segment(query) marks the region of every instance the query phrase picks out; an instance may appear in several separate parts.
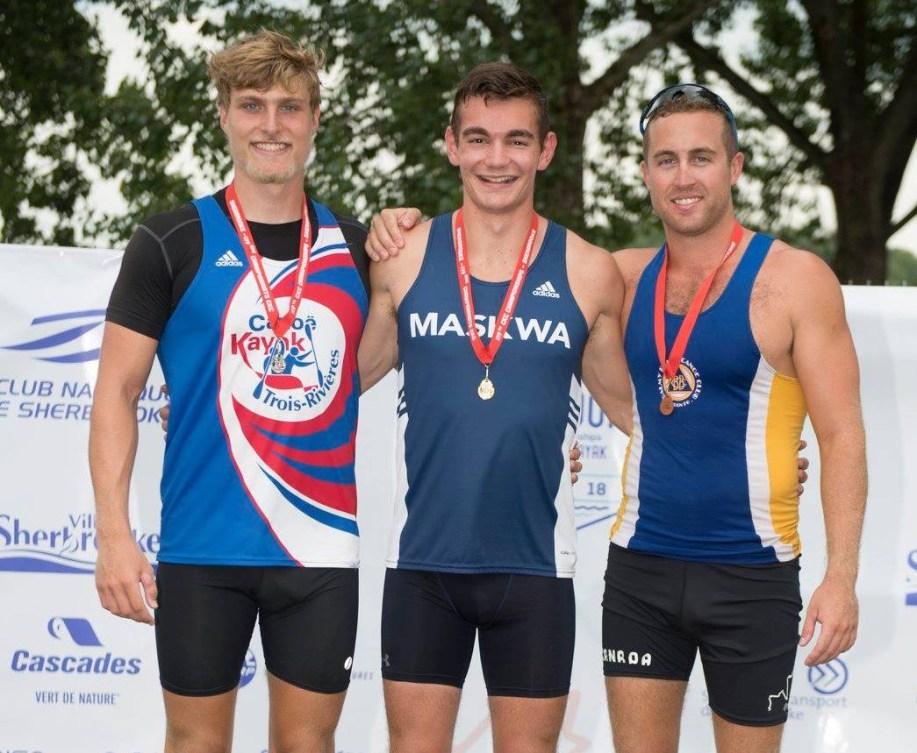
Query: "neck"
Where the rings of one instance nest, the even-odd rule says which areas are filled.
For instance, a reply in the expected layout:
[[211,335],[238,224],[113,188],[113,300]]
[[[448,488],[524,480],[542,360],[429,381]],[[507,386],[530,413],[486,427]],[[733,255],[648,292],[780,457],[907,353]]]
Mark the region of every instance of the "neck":
[[302,185],[303,175],[298,175],[287,183],[275,184],[256,183],[237,171],[234,180],[236,192],[247,221],[269,224],[277,224],[296,221],[302,218],[302,204],[304,196]]
[[528,204],[504,213],[491,213],[465,201],[462,208],[463,220],[466,232],[469,258],[483,261],[503,259],[509,256],[515,261],[530,230],[533,211],[533,205]]
[[670,267],[687,269],[696,268],[704,270],[719,264],[730,242],[736,217],[731,212],[715,225],[702,233],[694,235],[686,235],[673,231],[670,227],[665,227],[665,236],[668,255],[668,263]]

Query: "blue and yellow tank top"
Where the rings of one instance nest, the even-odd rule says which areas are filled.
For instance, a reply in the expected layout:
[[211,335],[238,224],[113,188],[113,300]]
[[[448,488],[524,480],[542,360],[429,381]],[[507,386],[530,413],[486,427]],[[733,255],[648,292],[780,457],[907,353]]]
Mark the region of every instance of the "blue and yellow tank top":
[[[798,442],[807,411],[798,380],[776,372],[762,357],[752,334],[749,312],[751,290],[774,239],[757,233],[751,241],[719,299],[699,317],[669,391],[675,401],[675,411],[667,417],[660,412],[662,374],[654,342],[653,311],[655,285],[664,258],[661,249],[641,275],[625,334],[624,344],[634,393],[634,429],[628,447],[622,479],[623,496],[611,530],[611,542],[633,550],[683,560],[744,564],[792,560],[800,555],[796,461]],[[666,353],[670,350],[684,317],[666,312]]]

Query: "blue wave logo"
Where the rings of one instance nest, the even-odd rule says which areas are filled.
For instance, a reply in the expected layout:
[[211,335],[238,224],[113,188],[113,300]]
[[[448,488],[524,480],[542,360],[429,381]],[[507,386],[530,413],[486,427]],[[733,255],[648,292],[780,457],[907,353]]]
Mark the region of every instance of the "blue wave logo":
[[[94,573],[96,556],[95,518],[92,513],[84,512],[70,513],[56,526],[33,526],[28,520],[0,511],[0,571],[16,572],[88,574]],[[159,550],[160,538],[158,532],[148,532],[132,529],[132,535],[140,550],[152,561]]]
[[69,640],[79,646],[103,646],[89,621],[83,618],[52,617],[48,623],[48,631],[51,636],[60,640]]
[[846,686],[849,676],[848,668],[841,659],[835,659],[827,663],[811,667],[808,671],[808,680],[812,688],[821,695],[833,695],[839,692]]
[[255,656],[251,649],[248,649],[240,675],[239,688],[242,688],[249,684],[255,676],[257,671],[257,661]]
[[0,571],[18,572],[77,574],[94,574],[95,562],[88,562],[58,554],[29,550],[8,550],[0,554]]
[[907,584],[908,591],[905,596],[905,604],[908,606],[917,606],[917,548],[908,554],[907,563],[911,571],[907,578]]
[[98,360],[100,348],[98,336],[86,337],[104,323],[105,309],[92,310],[67,312],[34,318],[30,325],[35,335],[29,340],[0,347],[6,350],[29,353],[36,360],[57,363],[83,363]]

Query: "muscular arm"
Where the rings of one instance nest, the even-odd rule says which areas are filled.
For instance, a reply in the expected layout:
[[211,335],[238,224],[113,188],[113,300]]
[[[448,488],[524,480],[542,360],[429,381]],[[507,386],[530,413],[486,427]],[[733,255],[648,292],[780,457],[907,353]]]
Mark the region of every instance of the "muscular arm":
[[629,376],[624,355],[621,322],[621,311],[624,294],[623,280],[614,259],[605,251],[572,236],[568,245],[568,271],[573,292],[591,327],[583,356],[582,367],[583,380],[593,397],[614,425],[628,435],[632,429],[632,400]]
[[860,541],[865,509],[867,485],[865,439],[860,400],[858,363],[846,318],[840,285],[826,264],[813,255],[801,254],[793,268],[794,285],[790,315],[793,330],[792,361],[804,393],[809,416],[817,438],[821,460],[821,494],[826,532],[827,560],[825,575],[809,604],[802,632],[801,645],[807,645],[814,633],[816,623],[821,623],[821,633],[805,664],[811,666],[829,661],[852,646],[856,638],[858,613],[855,585],[858,573]]
[[96,586],[103,607],[116,615],[152,624],[154,618],[147,607],[156,608],[156,589],[152,569],[132,537],[128,515],[129,486],[138,442],[136,415],[137,403],[151,368],[157,345],[156,340],[109,321],[105,326],[90,423],[89,452],[90,469],[95,496],[98,551],[96,570]]
[[358,357],[361,391],[365,392],[377,383],[393,368],[397,365],[398,353],[396,312],[393,303],[383,267],[379,262],[371,262],[370,269],[371,294],[369,312],[359,348]]

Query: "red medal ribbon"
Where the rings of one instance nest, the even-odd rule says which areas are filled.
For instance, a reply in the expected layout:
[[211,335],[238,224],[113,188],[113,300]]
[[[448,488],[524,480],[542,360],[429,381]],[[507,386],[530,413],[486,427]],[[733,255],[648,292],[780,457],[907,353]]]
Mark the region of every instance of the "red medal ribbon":
[[697,292],[679,329],[668,358],[665,355],[665,303],[667,260],[667,247],[664,247],[664,256],[662,266],[656,281],[654,313],[654,328],[655,342],[659,361],[666,379],[671,380],[676,373],[686,350],[687,344],[708,293],[718,271],[736,250],[742,240],[743,229],[738,221],[734,221],[730,242],[721,261],[703,282]]
[[538,216],[534,211],[530,230],[520,252],[515,271],[499,312],[493,334],[488,344],[484,345],[477,331],[470,273],[465,244],[465,231],[462,212],[460,208],[456,214],[454,237],[455,255],[462,305],[466,321],[468,335],[478,360],[487,368],[491,365],[500,347],[517,304],[531,258],[538,227]]
[[301,302],[307,277],[311,250],[311,229],[306,198],[303,196],[302,213],[302,234],[294,289],[288,311],[284,316],[280,316],[276,301],[267,280],[262,260],[254,241],[236,193],[233,181],[226,190],[226,200],[232,220],[247,257],[261,296],[270,327],[278,339],[282,338],[292,325]]

